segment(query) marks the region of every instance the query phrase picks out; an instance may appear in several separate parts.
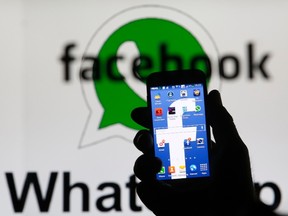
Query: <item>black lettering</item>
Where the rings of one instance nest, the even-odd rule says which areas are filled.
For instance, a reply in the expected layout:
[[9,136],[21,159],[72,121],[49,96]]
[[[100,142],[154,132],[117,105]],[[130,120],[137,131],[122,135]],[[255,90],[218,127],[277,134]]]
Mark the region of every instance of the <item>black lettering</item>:
[[54,191],[54,187],[56,182],[57,177],[57,173],[53,171],[50,175],[48,186],[45,197],[42,196],[41,188],[38,179],[37,174],[33,172],[30,173],[27,173],[26,177],[20,198],[18,198],[13,173],[6,173],[6,178],[8,185],[12,202],[13,206],[15,212],[22,212],[25,206],[26,201],[30,186],[33,186],[34,188],[40,211],[43,212],[47,212],[49,209],[50,204],[52,196]]
[[136,201],[136,188],[137,186],[136,179],[135,175],[131,175],[133,176],[130,176],[130,180],[126,185],[127,188],[129,188],[130,205],[131,210],[134,211],[141,211],[142,209],[142,207],[141,206],[137,206]]
[[206,68],[206,73],[207,79],[210,79],[211,77],[211,63],[210,59],[206,56],[202,56],[198,55],[200,56],[196,56],[191,59],[190,66],[191,69],[199,69],[200,67],[200,65],[198,64],[204,63],[204,64]]
[[85,183],[76,183],[72,185],[70,185],[70,173],[64,171],[63,193],[63,202],[64,206],[63,208],[64,212],[69,212],[70,210],[70,194],[72,190],[73,189],[77,188],[81,190],[83,199],[82,200],[82,210],[85,211],[89,211],[89,189]]
[[96,57],[85,56],[83,59],[84,62],[88,61],[92,62],[93,66],[85,68],[81,68],[80,75],[80,79],[87,80],[87,81],[98,80],[100,79],[100,62],[98,58]]
[[[104,183],[100,185],[99,184],[98,190],[103,190],[108,187],[109,187],[113,189],[114,193],[107,195],[101,197],[97,200],[96,205],[99,210],[103,212],[107,212],[113,209],[114,209],[117,211],[121,211],[120,200],[121,202],[121,195],[120,190],[121,192],[119,185],[118,185],[114,183]],[[104,203],[105,199],[106,201],[108,199],[114,199],[114,200],[113,204],[109,207],[105,207],[103,203]]]
[[109,78],[114,81],[120,81],[124,80],[124,77],[120,74],[119,73],[117,77],[113,71],[113,68],[117,68],[117,67],[116,63],[118,59],[119,60],[123,59],[123,56],[110,56],[112,57],[108,58],[106,66],[107,68],[107,72],[108,78]]
[[[229,79],[234,79],[238,77],[240,70],[240,65],[238,60],[235,56],[229,55],[228,55],[221,58],[219,64],[219,69],[220,75],[222,78]],[[228,74],[227,71],[225,69],[225,65],[224,63],[228,61],[230,61],[234,66],[234,71],[230,71]]]
[[152,59],[148,56],[142,55],[138,57],[137,57],[133,60],[132,67],[133,74],[135,78],[140,80],[141,81],[145,81],[147,77],[149,74],[146,76],[142,73],[140,73],[144,70],[148,70],[152,68],[153,66]]
[[267,54],[263,55],[259,62],[254,62],[254,47],[252,43],[249,43],[248,46],[248,71],[249,79],[253,79],[254,77],[255,70],[260,69],[257,71],[261,72],[262,76],[266,79],[269,79],[270,77],[264,67],[267,60],[269,56],[269,54]]
[[61,58],[59,59],[63,62],[64,66],[64,79],[67,83],[68,82],[71,80],[71,73],[70,66],[71,62],[75,60],[75,58],[70,55],[70,53],[71,49],[75,47],[77,45],[73,43],[70,43],[65,46],[65,50]]
[[[183,68],[183,63],[181,57],[176,55],[168,55],[167,50],[167,45],[165,44],[161,44],[160,47],[160,54],[161,64],[160,62],[161,67],[161,71],[165,71],[175,69],[175,70],[179,70]],[[171,63],[175,63],[174,64],[175,67],[171,67]]]
[[281,193],[279,188],[276,184],[271,182],[268,182],[261,185],[259,183],[255,183],[255,188],[256,194],[260,200],[260,196],[261,192],[264,188],[268,188],[272,189],[272,190],[274,194],[274,202],[270,205],[269,205],[265,203],[266,206],[270,208],[270,209],[274,211],[276,209],[277,209],[280,204],[281,200]]

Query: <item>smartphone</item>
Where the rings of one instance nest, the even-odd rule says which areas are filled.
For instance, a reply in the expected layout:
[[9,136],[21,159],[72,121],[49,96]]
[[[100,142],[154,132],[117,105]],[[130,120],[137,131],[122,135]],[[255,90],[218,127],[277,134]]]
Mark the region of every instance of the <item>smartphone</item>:
[[206,113],[206,98],[207,94],[206,77],[202,71],[196,70],[183,70],[179,71],[170,71],[153,73],[147,77],[147,100],[148,106],[151,112],[151,131],[153,135],[155,156],[162,160],[162,169],[156,175],[156,179],[160,181],[164,181],[168,183],[179,183],[192,180],[201,181],[209,179],[211,175],[210,164],[210,130]]

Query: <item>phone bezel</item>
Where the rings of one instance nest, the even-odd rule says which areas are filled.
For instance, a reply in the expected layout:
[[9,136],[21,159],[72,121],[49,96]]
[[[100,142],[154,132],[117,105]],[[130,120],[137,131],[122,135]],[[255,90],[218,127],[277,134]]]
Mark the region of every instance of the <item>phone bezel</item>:
[[[174,71],[156,72],[149,75],[146,82],[147,86],[147,102],[150,114],[151,121],[149,129],[152,131],[153,140],[154,140],[152,112],[151,105],[151,98],[150,89],[151,87],[164,86],[183,84],[190,84],[199,83],[203,84],[204,94],[205,113],[206,117],[206,126],[207,124],[206,131],[207,138],[209,141],[207,146],[208,148],[208,155],[210,174],[209,176],[204,176],[193,178],[174,179],[166,180],[157,180],[164,183],[169,184],[173,186],[177,186],[177,187],[193,183],[194,186],[197,182],[199,185],[204,185],[208,182],[210,182],[212,178],[211,157],[211,136],[208,116],[207,115],[207,93],[206,76],[203,71],[197,70],[176,70]],[[155,157],[154,147],[153,148],[153,153]],[[157,179],[156,176],[155,174],[155,179]]]

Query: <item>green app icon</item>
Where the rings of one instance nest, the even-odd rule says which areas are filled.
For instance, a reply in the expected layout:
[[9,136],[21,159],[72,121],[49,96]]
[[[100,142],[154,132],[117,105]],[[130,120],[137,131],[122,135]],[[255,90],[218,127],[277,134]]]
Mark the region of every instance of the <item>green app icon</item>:
[[200,112],[201,110],[201,106],[197,105],[196,106],[195,108],[196,112]]
[[161,171],[160,169],[159,174],[165,174],[165,166],[162,166]]

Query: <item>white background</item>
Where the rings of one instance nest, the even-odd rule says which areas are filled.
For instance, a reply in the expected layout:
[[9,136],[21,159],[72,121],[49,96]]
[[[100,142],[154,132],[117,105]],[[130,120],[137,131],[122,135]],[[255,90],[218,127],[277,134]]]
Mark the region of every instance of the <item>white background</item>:
[[[58,172],[58,179],[48,215],[64,215],[62,208],[62,185],[64,170],[71,173],[71,182],[85,182],[90,188],[90,211],[84,215],[104,215],[95,206],[96,199],[106,193],[96,189],[102,182],[115,182],[121,186],[121,202],[122,212],[111,211],[106,215],[151,215],[137,199],[137,204],[143,207],[142,213],[135,213],[130,210],[128,200],[128,191],[125,185],[132,172],[133,163],[140,153],[134,149],[132,142],[114,139],[82,149],[78,148],[80,138],[88,113],[80,88],[78,77],[78,70],[80,66],[80,59],[89,40],[97,28],[111,16],[129,7],[145,4],[154,4],[154,1],[114,1],[110,0],[78,1],[38,1],[0,0],[0,108],[0,215],[14,215],[4,173],[13,171],[19,194],[27,172],[37,172],[42,187],[46,189],[48,178],[51,172]],[[242,137],[250,150],[252,163],[253,175],[256,182],[263,183],[271,181],[278,185],[282,193],[282,201],[278,211],[288,212],[288,172],[286,168],[288,161],[287,132],[288,116],[287,112],[288,104],[288,74],[287,67],[288,45],[287,41],[288,1],[270,1],[192,1],[160,1],[156,3],[181,10],[195,18],[204,26],[214,38],[221,55],[233,54],[239,57],[241,65],[239,78],[232,81],[223,81],[221,89],[224,104],[233,116]],[[254,44],[254,57],[257,62],[266,54],[270,55],[264,67],[272,78],[265,80],[260,73],[256,73],[254,80],[248,80],[247,46],[250,41]],[[63,66],[59,60],[66,44],[71,42],[76,43],[77,47],[72,51],[77,60],[72,68],[73,75],[71,83],[63,83]],[[34,193],[29,192],[23,215],[40,215]],[[81,194],[75,191],[71,196],[71,211],[68,215],[81,215]],[[272,201],[271,194],[267,191],[266,202]]]

